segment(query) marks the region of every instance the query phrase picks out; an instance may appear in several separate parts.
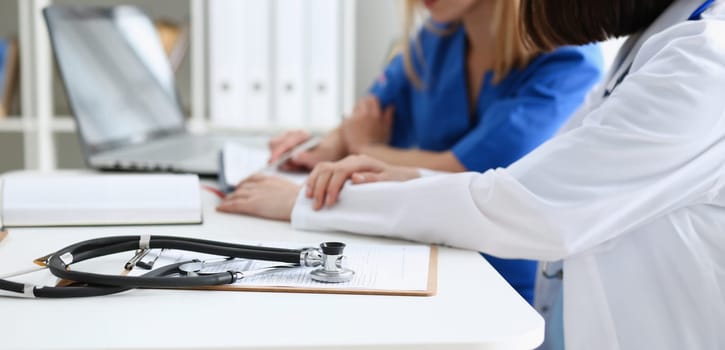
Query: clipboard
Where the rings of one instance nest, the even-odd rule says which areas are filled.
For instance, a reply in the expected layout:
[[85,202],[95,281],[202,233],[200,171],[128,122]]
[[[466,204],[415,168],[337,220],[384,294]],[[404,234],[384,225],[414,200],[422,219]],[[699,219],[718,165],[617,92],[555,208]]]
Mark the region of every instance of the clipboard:
[[393,290],[354,288],[325,288],[305,287],[273,286],[235,285],[225,285],[194,288],[189,289],[200,290],[232,291],[239,292],[269,292],[292,293],[334,294],[378,295],[393,296],[420,296],[427,297],[437,295],[438,259],[438,250],[437,246],[430,246],[430,250],[427,279],[427,287],[423,290]]
[[[186,288],[180,289],[244,292],[314,293],[319,294],[343,294],[427,297],[437,295],[438,261],[438,247],[433,245],[410,245],[348,245],[345,253],[349,262],[347,266],[353,269],[356,274],[352,281],[339,284],[316,282],[309,277],[309,273],[313,268],[291,269],[241,280],[234,284],[214,286]],[[163,262],[155,268],[172,263],[191,260],[193,253],[183,252],[169,253],[168,251],[161,255]],[[250,268],[239,271],[250,270],[278,264],[270,262],[262,262],[254,260],[236,260],[235,264],[249,264]],[[219,271],[225,271],[235,267],[229,266],[219,266]],[[131,274],[141,274],[149,271],[136,269]],[[415,288],[406,288],[406,286],[415,286]]]

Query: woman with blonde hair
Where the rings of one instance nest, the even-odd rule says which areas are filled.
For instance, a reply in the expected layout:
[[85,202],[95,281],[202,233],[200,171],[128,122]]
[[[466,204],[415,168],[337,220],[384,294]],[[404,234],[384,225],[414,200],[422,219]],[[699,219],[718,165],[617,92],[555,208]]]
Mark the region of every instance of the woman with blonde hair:
[[[358,102],[351,115],[336,129],[328,133],[317,149],[296,156],[286,167],[312,168],[321,161],[335,161],[351,154],[363,154],[393,164],[452,172],[473,171],[482,172],[489,169],[508,166],[550,138],[579,106],[590,88],[599,80],[601,73],[601,54],[597,46],[565,47],[549,52],[536,51],[526,47],[520,28],[519,1],[510,0],[406,1],[406,31],[412,34],[416,15],[427,11],[430,16],[401,54],[394,58],[370,89],[370,94]],[[534,261],[506,260],[487,256],[492,265],[531,303],[537,266]],[[272,140],[270,162],[274,162],[280,155],[309,138],[304,131],[291,131]],[[241,186],[218,207],[222,211],[251,213],[251,209],[242,208],[239,204],[249,205],[249,187]],[[314,205],[322,207],[324,199]],[[328,197],[329,204],[337,198]]]

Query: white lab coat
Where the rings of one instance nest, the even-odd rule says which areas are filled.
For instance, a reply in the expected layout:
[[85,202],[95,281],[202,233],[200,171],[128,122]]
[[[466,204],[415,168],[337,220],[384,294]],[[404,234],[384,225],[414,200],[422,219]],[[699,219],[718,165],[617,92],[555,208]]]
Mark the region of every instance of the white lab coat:
[[709,10],[701,21],[684,21],[703,0],[680,0],[652,27],[663,26],[638,49],[628,76],[605,101],[594,102],[588,111],[571,120],[567,130],[506,169],[429,177],[403,183],[384,183],[345,187],[335,208],[314,212],[302,192],[293,210],[292,223],[295,228],[317,230],[337,230],[410,239],[481,251],[501,257],[564,261],[564,316],[566,348],[576,349],[725,349],[725,146],[725,10],[721,3]]

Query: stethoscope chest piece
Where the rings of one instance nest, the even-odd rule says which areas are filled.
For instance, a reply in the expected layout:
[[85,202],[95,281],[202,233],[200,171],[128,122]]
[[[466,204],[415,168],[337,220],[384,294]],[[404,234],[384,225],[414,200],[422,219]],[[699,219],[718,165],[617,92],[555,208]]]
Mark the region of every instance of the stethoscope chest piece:
[[342,267],[342,263],[344,258],[343,251],[345,247],[345,243],[335,242],[327,242],[321,244],[320,247],[322,254],[322,263],[321,267],[310,272],[310,275],[313,280],[326,283],[340,283],[350,281],[354,275],[354,271],[347,268]]

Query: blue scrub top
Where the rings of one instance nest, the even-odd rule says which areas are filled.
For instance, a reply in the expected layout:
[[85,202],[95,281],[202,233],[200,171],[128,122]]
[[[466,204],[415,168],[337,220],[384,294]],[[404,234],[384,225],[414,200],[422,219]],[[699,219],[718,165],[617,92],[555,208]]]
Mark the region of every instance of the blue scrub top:
[[[370,89],[370,93],[376,96],[383,106],[395,105],[395,115],[390,145],[399,148],[416,148],[429,151],[451,151],[469,171],[483,172],[493,168],[506,167],[525,155],[551,137],[583,102],[587,93],[601,78],[603,61],[599,46],[563,47],[551,52],[538,55],[524,68],[511,71],[495,85],[492,72],[486,72],[476,103],[475,110],[471,111],[467,83],[466,59],[467,41],[464,29],[460,28],[448,35],[436,34],[427,29],[422,29],[418,36],[419,50],[422,54],[422,60],[414,57],[413,62],[424,84],[423,88],[416,88],[406,75],[402,55],[395,57]],[[524,260],[506,260],[484,255],[499,272],[527,301],[532,302],[536,275],[536,262]]]

